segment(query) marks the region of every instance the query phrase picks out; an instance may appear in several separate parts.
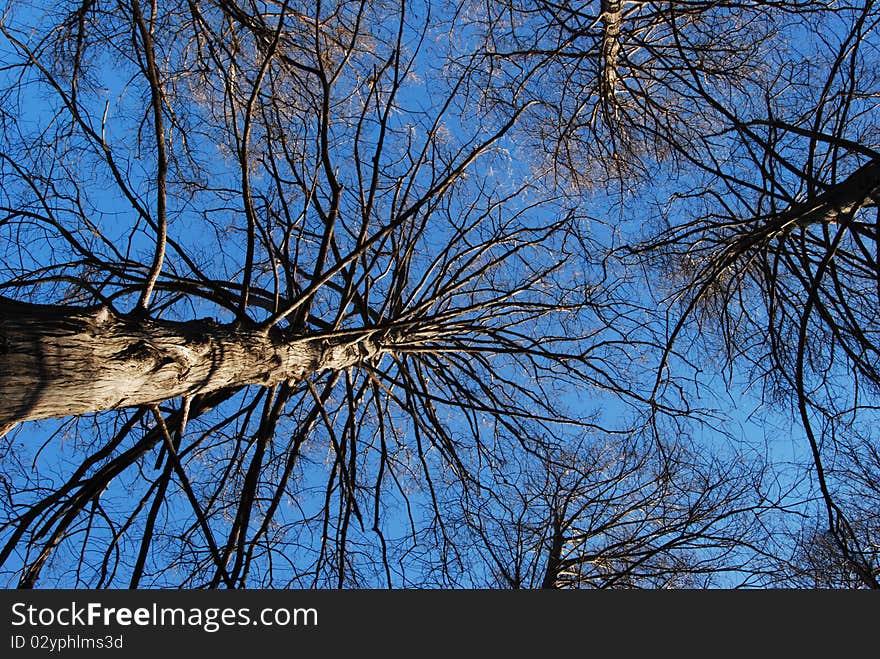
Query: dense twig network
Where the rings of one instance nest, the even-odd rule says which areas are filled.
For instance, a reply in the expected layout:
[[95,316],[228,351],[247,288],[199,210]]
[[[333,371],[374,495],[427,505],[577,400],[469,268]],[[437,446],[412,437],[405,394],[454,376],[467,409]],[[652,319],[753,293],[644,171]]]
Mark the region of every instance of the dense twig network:
[[[880,152],[877,112],[880,13],[873,3],[775,2],[422,2],[227,0],[83,0],[48,3],[13,0],[0,19],[0,431],[4,495],[0,528],[0,572],[6,585],[98,587],[534,587],[878,586],[880,479],[876,417],[880,367]],[[748,429],[794,419],[797,456],[784,461]]]

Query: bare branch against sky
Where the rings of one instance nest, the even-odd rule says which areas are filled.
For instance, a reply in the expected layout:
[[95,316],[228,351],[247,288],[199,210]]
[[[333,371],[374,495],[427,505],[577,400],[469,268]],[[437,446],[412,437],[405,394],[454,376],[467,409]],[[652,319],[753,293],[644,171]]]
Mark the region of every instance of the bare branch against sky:
[[10,0],[0,25],[0,584],[25,587],[444,587],[538,588],[879,587],[880,574],[880,11],[874,2],[677,2],[505,0],[501,2],[222,0]]

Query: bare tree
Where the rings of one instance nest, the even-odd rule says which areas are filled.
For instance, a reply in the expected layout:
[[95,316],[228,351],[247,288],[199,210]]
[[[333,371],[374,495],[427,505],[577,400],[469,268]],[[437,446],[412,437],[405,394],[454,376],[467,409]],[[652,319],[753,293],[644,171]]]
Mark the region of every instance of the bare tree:
[[771,488],[755,458],[723,461],[697,452],[687,437],[680,437],[659,452],[650,437],[627,436],[572,444],[578,450],[517,466],[526,473],[514,479],[508,471],[458,506],[460,545],[479,555],[464,564],[486,566],[478,575],[480,586],[514,588],[679,588],[758,586],[777,572],[766,546],[766,534],[760,525],[780,502],[766,497]]
[[744,376],[762,385],[766,401],[791,413],[803,430],[803,443],[814,473],[817,492],[824,504],[824,531],[807,533],[821,541],[800,543],[800,552],[816,550],[819,563],[832,547],[861,585],[878,588],[876,513],[851,504],[863,497],[873,501],[871,478],[853,478],[877,450],[876,419],[878,383],[878,225],[874,220],[880,195],[880,153],[877,149],[878,45],[874,35],[880,18],[872,1],[802,21],[791,38],[802,35],[806,44],[801,59],[774,61],[773,75],[754,81],[752,94],[761,103],[731,105],[693,69],[682,75],[719,127],[704,149],[687,155],[702,179],[671,203],[665,216],[671,219],[656,237],[636,249],[640,262],[648,252],[660,257],[659,268],[676,283],[668,289],[681,307],[671,337],[685,336],[695,330],[723,349],[730,380]]
[[[568,388],[572,402],[591,388],[625,390],[605,358],[638,352],[625,338],[625,313],[616,313],[616,329],[588,309],[600,301],[576,256],[587,243],[572,207],[513,175],[507,135],[533,102],[524,102],[508,117],[469,113],[458,103],[463,78],[436,85],[430,78],[438,33],[428,5],[352,3],[322,4],[205,2],[140,4],[132,2],[71,2],[46,10],[14,2],[3,19],[5,121],[2,148],[4,298],[0,302],[0,416],[6,437],[7,511],[0,560],[22,587],[34,586],[52,569],[50,582],[80,585],[321,585],[409,584],[404,561],[422,524],[442,524],[431,502],[436,472],[452,471],[461,484],[474,479],[475,466],[510,441],[527,454],[544,450],[538,436],[554,437],[560,424],[587,429],[587,414],[559,396]],[[71,450],[34,451],[39,433],[73,437]],[[59,483],[42,479],[53,459],[66,465]]]
[[787,26],[829,10],[824,2],[632,2],[613,0],[591,0],[570,3],[547,0],[510,0],[502,3],[474,1],[457,19],[470,27],[476,25],[484,39],[481,66],[470,72],[486,103],[499,111],[516,109],[518,99],[534,95],[543,101],[534,119],[520,129],[562,184],[588,190],[604,187],[638,195],[642,180],[662,174],[664,164],[679,172],[692,166],[688,161],[718,127],[718,118],[705,110],[705,99],[694,93],[691,73],[713,89],[723,90],[723,97],[746,101],[755,81],[767,74],[767,57],[779,48],[788,53]]
[[[753,367],[777,401],[795,400],[836,545],[863,585],[876,585],[876,557],[870,555],[871,511],[851,506],[859,495],[829,486],[825,444],[812,428],[833,434],[870,417],[862,382],[875,384],[876,307],[865,300],[877,282],[876,229],[864,218],[876,202],[875,9],[870,2],[833,13],[824,3],[596,2],[572,3],[300,2],[269,0],[77,0],[46,6],[15,0],[0,19],[0,269],[0,460],[4,489],[0,562],[6,581],[23,586],[345,587],[442,585],[651,587],[761,584],[800,576],[797,541],[778,547],[768,533],[791,504],[765,460],[721,449],[731,427],[707,402],[720,396],[703,378],[704,353],[722,345],[728,386]],[[834,35],[815,46],[817,76],[802,84],[793,34],[825,34]],[[837,474],[869,464],[876,438],[868,431],[843,446]]]
[[[619,251],[631,268],[645,268],[659,308],[669,313],[665,356],[660,358],[651,402],[681,386],[684,372],[705,383],[702,370],[721,371],[732,394],[740,389],[739,380],[763,386],[763,409],[792,415],[803,431],[802,445],[815,477],[815,494],[824,502],[826,535],[863,586],[878,587],[873,514],[849,507],[864,494],[854,497],[839,456],[876,452],[877,366],[877,225],[873,220],[880,190],[877,132],[878,9],[873,1],[853,3],[553,2],[507,2],[483,11],[487,74],[478,78],[495,108],[515,107],[515,100],[536,89],[546,102],[526,132],[552,163],[560,181],[588,191],[614,184],[634,211],[619,226],[623,241],[639,236]],[[645,188],[643,180],[665,183]]]

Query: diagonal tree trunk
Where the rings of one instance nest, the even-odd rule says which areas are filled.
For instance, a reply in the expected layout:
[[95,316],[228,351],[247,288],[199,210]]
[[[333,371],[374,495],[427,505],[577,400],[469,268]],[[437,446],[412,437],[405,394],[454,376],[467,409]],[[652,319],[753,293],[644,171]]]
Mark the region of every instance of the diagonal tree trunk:
[[384,351],[375,338],[377,329],[321,335],[290,337],[277,330],[272,332],[216,323],[210,320],[175,322],[115,315],[105,307],[90,308],[28,304],[0,297],[0,434],[19,421],[81,414],[122,407],[151,404],[176,397],[253,384],[270,385],[286,380],[300,380],[322,370],[343,370]]
[[814,198],[787,211],[782,216],[782,221],[792,222],[801,228],[820,223],[837,223],[843,218],[850,218],[858,209],[880,203],[880,160],[875,159],[866,163],[845,179]]
[[859,209],[877,206],[880,201],[880,160],[874,159],[863,165],[845,179],[829,187],[822,193],[808,200],[793,205],[784,211],[768,218],[760,223],[750,223],[741,230],[731,235],[715,259],[716,269],[712,276],[717,276],[719,271],[730,266],[735,260],[756,249],[765,249],[775,239],[789,234],[797,228],[805,229],[815,225],[847,224],[850,230],[867,236],[873,240],[877,239],[876,230],[873,226],[852,221]]

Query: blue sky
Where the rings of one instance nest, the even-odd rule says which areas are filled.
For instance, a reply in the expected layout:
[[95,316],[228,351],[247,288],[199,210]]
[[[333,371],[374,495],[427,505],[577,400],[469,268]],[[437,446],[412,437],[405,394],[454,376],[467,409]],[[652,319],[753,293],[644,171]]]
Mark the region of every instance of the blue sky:
[[[568,334],[590,337],[572,353],[614,357],[637,397],[603,391],[595,360],[583,368],[594,382],[560,372],[540,382],[527,366],[498,356],[489,369],[470,355],[454,365],[446,382],[439,371],[424,367],[425,401],[436,395],[437,422],[432,426],[427,402],[413,415],[399,386],[403,376],[387,357],[376,378],[399,398],[377,396],[364,372],[340,378],[304,450],[289,496],[283,496],[277,519],[285,524],[284,551],[255,560],[252,585],[332,586],[339,570],[322,543],[348,532],[352,565],[362,571],[344,586],[495,585],[491,567],[464,545],[461,559],[447,557],[447,573],[436,565],[444,530],[434,522],[432,506],[450,510],[450,526],[467,538],[455,499],[470,495],[503,518],[503,497],[463,492],[444,443],[448,438],[488,487],[525,486],[530,470],[541,466],[517,441],[529,442],[485,411],[462,411],[459,385],[472,366],[474,381],[527,410],[541,397],[586,425],[525,421],[518,432],[545,433],[548,444],[564,447],[616,441],[614,432],[644,422],[659,351],[637,341],[663,339],[680,308],[656,315],[668,302],[669,282],[611,258],[605,280],[590,251],[616,247],[659,225],[659,213],[677,191],[707,185],[705,177],[669,160],[656,164],[624,196],[608,181],[574,195],[554,197],[533,150],[538,105],[523,116],[523,131],[509,133],[480,158],[428,215],[419,211],[393,237],[404,242],[410,230],[419,235],[407,278],[410,294],[428,268],[444,263],[428,281],[453,287],[452,271],[483,241],[486,254],[458,274],[464,278],[522,236],[571,214],[570,233],[550,235],[498,273],[475,278],[463,294],[450,294],[436,312],[489,295],[486,282],[507,286],[568,255],[567,264],[530,288],[525,299],[547,300],[551,289],[613,301],[621,306],[556,315],[524,325],[540,347],[569,346],[551,339]],[[380,184],[368,230],[376,231],[434,185],[448,167],[503,124],[503,109],[488,107],[474,90],[442,109],[457,71],[440,58],[478,38],[465,30],[449,33],[447,7],[432,6],[432,20],[419,47],[426,6],[409,10],[403,29],[404,57],[412,57],[412,73],[397,94],[378,161]],[[689,419],[662,418],[657,441],[686,442],[728,464],[767,459],[776,469],[767,490],[786,504],[813,497],[804,468],[808,450],[787,402],[770,406],[750,367],[732,366],[689,326],[667,368],[678,381],[664,392],[666,403],[691,405]],[[241,175],[221,96],[198,83],[221,85],[221,70],[181,85],[172,101],[189,141],[170,128],[174,180],[169,198],[169,234],[198,264],[201,273],[236,294],[245,255]],[[56,184],[57,216],[110,262],[118,258],[98,234],[132,262],[120,268],[142,277],[154,249],[155,234],[116,185],[100,150],[85,146],[79,130],[65,142],[47,140],[45,154],[30,163]],[[342,216],[336,235],[341,254],[356,247],[364,205],[359,189],[372,173],[370,155],[378,143],[381,103],[363,117],[363,128],[353,137],[350,113],[393,81],[391,44],[398,28],[396,14],[363,36],[373,49],[357,55],[336,84],[327,154],[342,185]],[[279,79],[278,89],[302,94],[303,109],[291,108],[288,129],[306,156],[284,162],[272,136],[257,126],[253,141],[251,181],[270,237],[280,242],[283,213],[299,213],[288,241],[303,257],[299,284],[306,282],[324,221],[293,178],[298,166],[315,177],[316,197],[326,206],[333,195],[318,154],[319,121],[307,108],[313,89]],[[140,205],[154,211],[155,157],[149,135],[148,90],[122,38],[93,57],[94,84],[80,88],[80,107],[93,131],[102,132]],[[58,487],[87,452],[102,444],[132,411],[81,419],[27,424],[4,438],[6,478],[20,489],[16,503]],[[190,425],[183,447],[186,464],[206,500],[230,463],[245,469],[253,454],[262,401],[221,428],[211,427],[254,398],[254,386]],[[75,522],[76,534],[56,553],[44,578],[62,585],[124,584],[130,560],[119,563],[119,575],[75,574],[77,562],[102,562],[110,528],[98,513]],[[0,225],[5,265],[0,280],[71,258],[53,228]],[[205,554],[187,499],[173,479],[161,518],[168,534],[158,534],[150,560],[159,565],[170,556],[180,556],[182,572],[190,552]],[[31,71],[13,112],[17,131],[39,136],[63,104]],[[109,510],[134,511],[159,475],[153,450],[100,495]],[[314,400],[305,387],[291,402],[267,451],[272,466],[259,492],[268,497],[294,436]],[[389,298],[401,256],[390,241],[352,266],[370,275],[373,299]],[[164,318],[233,318],[229,310],[191,296],[162,310]],[[19,289],[5,283],[2,294],[47,302],[94,301],[64,298],[64,285]],[[714,137],[725,166],[745,176],[761,176],[735,159],[744,153],[737,136]],[[361,474],[354,512],[345,509],[339,453]],[[312,311],[324,323],[335,321],[340,291],[324,287]],[[669,209],[674,222],[706,210],[702,201],[681,200]],[[173,250],[169,250],[163,274],[198,278]],[[10,25],[29,22],[47,6],[16,4]],[[94,271],[92,281],[110,294],[120,290],[120,277]],[[795,41],[796,29],[786,41],[809,60],[820,40]],[[255,274],[253,284],[273,293],[276,274],[269,267]],[[8,186],[0,198],[10,208],[33,191]],[[13,586],[22,555],[17,550],[0,574]],[[114,298],[117,309],[125,312],[137,301],[137,288]],[[216,517],[217,537],[225,541],[232,513],[226,509]],[[436,164],[412,165],[426,143],[437,153]],[[506,320],[467,311],[458,320],[490,324]],[[873,100],[864,99],[859,122],[874,126]],[[9,43],[0,41],[0,67],[18,57]],[[5,141],[11,156],[0,167],[7,180],[16,179],[9,162],[20,155]],[[119,544],[124,557],[137,549],[136,533]],[[116,452],[129,446],[154,423],[148,420]],[[180,574],[171,566],[155,584],[172,583]],[[252,320],[266,320],[270,311],[252,306]],[[5,88],[19,72],[6,68],[0,80]],[[459,258],[437,259],[451,242]],[[462,238],[461,227],[480,218],[479,226]],[[361,177],[353,166],[355,145],[360,149]],[[524,393],[509,392],[502,378],[523,387]],[[803,140],[791,139],[791,153],[798,158]],[[270,161],[280,167],[282,185],[271,175]],[[352,313],[342,326],[355,327],[362,320]],[[255,515],[247,529],[252,535],[262,521]],[[373,528],[377,505],[381,515],[378,534]],[[377,557],[389,552],[387,572]],[[780,91],[801,98],[801,88]],[[182,159],[185,149],[200,169]],[[64,137],[63,120],[52,125]],[[734,573],[721,585],[737,585]],[[441,113],[443,130],[432,129]]]

